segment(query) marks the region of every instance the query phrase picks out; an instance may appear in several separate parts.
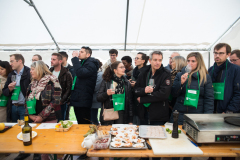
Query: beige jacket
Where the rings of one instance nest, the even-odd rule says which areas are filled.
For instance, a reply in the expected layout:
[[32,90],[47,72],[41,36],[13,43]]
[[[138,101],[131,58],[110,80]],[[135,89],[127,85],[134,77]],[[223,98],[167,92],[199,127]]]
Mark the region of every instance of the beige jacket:
[[7,80],[8,79],[0,75],[0,97],[2,94],[2,89],[3,89],[5,84]]

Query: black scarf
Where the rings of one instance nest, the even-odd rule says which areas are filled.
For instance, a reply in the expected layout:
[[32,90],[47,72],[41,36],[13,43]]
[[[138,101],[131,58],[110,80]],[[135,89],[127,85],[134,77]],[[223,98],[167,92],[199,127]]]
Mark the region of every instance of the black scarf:
[[219,66],[218,67],[216,63],[214,63],[214,70],[212,72],[214,73],[210,73],[208,74],[212,75],[212,82],[217,82],[217,78],[218,74],[220,74],[221,71],[226,69],[226,62],[228,61],[229,64],[228,58],[224,63]]
[[135,67],[133,71],[133,77],[137,80],[140,73],[139,69],[137,68],[139,67]]
[[116,88],[115,89],[115,93],[118,94],[123,94],[124,92],[124,80],[123,76],[120,78],[118,77],[114,74],[112,78],[112,80],[116,82],[117,84]]

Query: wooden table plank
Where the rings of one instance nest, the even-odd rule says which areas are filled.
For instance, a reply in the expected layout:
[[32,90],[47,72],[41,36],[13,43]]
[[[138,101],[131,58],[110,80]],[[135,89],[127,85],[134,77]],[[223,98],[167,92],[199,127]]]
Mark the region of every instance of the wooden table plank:
[[24,153],[55,154],[85,154],[87,151],[87,149],[81,147],[81,144],[84,138],[83,135],[86,134],[89,128],[89,125],[78,125],[74,124],[71,129],[67,132],[57,132],[53,129],[36,129],[36,127],[33,128],[33,131],[36,131],[38,135],[32,140],[32,145],[28,146],[24,146],[22,141],[21,141],[17,139],[17,135],[21,132],[21,127],[16,125],[4,133],[0,133],[0,153],[17,153],[21,152]]

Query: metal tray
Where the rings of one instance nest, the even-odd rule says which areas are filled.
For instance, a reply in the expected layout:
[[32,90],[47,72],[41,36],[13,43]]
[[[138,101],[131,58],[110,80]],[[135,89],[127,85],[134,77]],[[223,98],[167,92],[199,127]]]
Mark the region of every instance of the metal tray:
[[[139,150],[148,149],[147,144],[146,146],[146,142],[146,141],[142,143],[144,143],[144,147],[142,148],[136,148],[132,147],[126,148],[128,147],[120,148],[116,148],[111,146],[111,145],[110,143],[109,145],[109,149],[120,150],[127,150],[125,149],[130,150]],[[109,142],[111,143],[113,141]]]
[[139,136],[143,138],[147,138],[158,139],[166,139],[167,137],[166,132],[164,128],[160,126],[156,126],[162,128],[164,133],[164,136],[160,137],[150,137],[146,135],[147,133],[147,127],[155,126],[153,125],[140,125],[139,128]]

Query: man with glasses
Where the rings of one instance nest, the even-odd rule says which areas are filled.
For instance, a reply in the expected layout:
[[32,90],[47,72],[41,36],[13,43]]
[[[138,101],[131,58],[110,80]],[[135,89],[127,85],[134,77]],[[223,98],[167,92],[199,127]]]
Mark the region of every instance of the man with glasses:
[[[24,65],[24,57],[20,54],[13,54],[11,55],[10,56],[10,64],[13,70],[8,76],[7,80],[3,89],[3,95],[9,97],[9,100],[7,108],[7,116],[8,122],[11,121],[16,123],[18,119],[19,120],[24,120],[25,109],[24,104],[25,106],[25,100],[27,88],[31,82],[30,77],[30,68]],[[17,160],[21,160],[31,155],[29,154],[20,154],[14,159]]]
[[171,72],[172,71],[172,67],[171,62],[172,64],[172,58],[176,56],[180,56],[181,55],[177,52],[173,52],[169,58],[169,63],[165,68]]
[[208,72],[212,78],[213,85],[214,91],[214,112],[217,113],[239,113],[240,111],[240,67],[229,62],[228,59],[231,53],[231,48],[228,44],[224,43],[219,43],[214,47],[214,51],[213,53],[215,62],[213,66],[209,68]]
[[240,66],[240,50],[233,50],[231,53],[230,58],[230,62],[239,66]]
[[[36,61],[42,60],[42,58],[39,54],[35,54],[32,58],[31,62],[32,60],[32,63]],[[46,63],[45,65],[49,68],[49,67]]]
[[110,58],[103,66],[102,68],[103,74],[104,72],[108,66],[117,61],[118,51],[115,49],[111,49],[110,51],[109,49],[109,54]]

